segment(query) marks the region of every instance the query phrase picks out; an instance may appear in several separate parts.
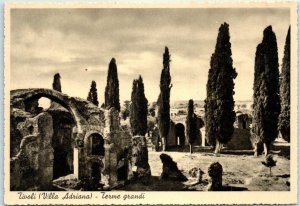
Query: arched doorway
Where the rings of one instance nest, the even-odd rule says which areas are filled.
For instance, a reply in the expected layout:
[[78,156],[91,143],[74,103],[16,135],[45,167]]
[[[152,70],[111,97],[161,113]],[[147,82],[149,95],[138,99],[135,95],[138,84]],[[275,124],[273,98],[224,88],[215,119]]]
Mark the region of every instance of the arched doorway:
[[181,123],[177,123],[175,126],[175,133],[177,140],[178,138],[177,145],[181,146],[184,146],[185,144],[185,126]]
[[97,133],[92,133],[94,134],[91,134],[89,138],[90,138],[90,153],[91,155],[104,156],[105,154],[104,144],[104,140],[102,136],[101,135]]

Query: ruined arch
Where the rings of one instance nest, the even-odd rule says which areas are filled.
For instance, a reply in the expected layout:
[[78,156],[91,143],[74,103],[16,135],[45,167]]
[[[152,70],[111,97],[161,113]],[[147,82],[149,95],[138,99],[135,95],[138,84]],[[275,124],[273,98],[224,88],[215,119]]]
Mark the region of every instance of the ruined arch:
[[[72,159],[74,163],[73,168],[73,173],[76,178],[80,179],[84,179],[90,177],[91,173],[88,172],[89,169],[86,164],[81,163],[88,161],[87,153],[85,151],[84,137],[93,130],[93,133],[97,133],[103,137],[104,137],[101,133],[103,129],[104,125],[104,111],[87,101],[87,100],[75,97],[71,97],[63,93],[50,89],[45,89],[39,88],[37,89],[24,89],[12,90],[10,93],[11,112],[16,110],[20,111],[24,111],[28,117],[24,117],[24,119],[33,117],[37,115],[42,111],[33,112],[31,111],[26,111],[33,106],[37,106],[36,104],[40,98],[44,97],[49,99],[52,101],[57,103],[63,107],[69,112],[72,117],[74,121],[74,128],[73,126],[70,133],[74,141],[73,141],[72,145],[73,149],[73,155]],[[98,157],[99,164],[103,166],[103,159]],[[52,170],[54,166],[52,162]]]
[[[85,120],[82,116],[78,110],[76,106],[76,102],[75,98],[70,97],[67,95],[57,91],[50,89],[20,89],[16,90],[12,90],[11,93],[11,102],[13,106],[13,107],[21,109],[28,111],[29,108],[31,103],[33,103],[42,97],[44,97],[56,102],[68,110],[72,115],[76,123],[76,125],[78,133],[82,133],[82,126],[85,122]],[[86,101],[78,98],[77,102],[84,101]]]
[[177,145],[181,146],[184,146],[185,144],[185,128],[184,124],[180,123],[177,123],[175,126],[175,132],[176,138],[180,139],[179,140],[179,144]]
[[87,154],[90,155],[103,156],[105,155],[105,151],[104,144],[105,146],[105,141],[108,141],[106,140],[105,140],[102,134],[97,131],[91,131],[86,134],[84,139],[84,143],[86,146]]

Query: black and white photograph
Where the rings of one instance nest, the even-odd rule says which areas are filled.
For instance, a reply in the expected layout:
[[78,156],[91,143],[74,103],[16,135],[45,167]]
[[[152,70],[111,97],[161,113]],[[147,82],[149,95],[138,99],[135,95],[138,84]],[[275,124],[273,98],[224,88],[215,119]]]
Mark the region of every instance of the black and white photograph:
[[244,4],[234,6],[229,4],[176,6],[157,5],[147,6],[80,4],[7,4],[5,10],[5,86],[5,197],[8,204],[22,204],[23,200],[30,204],[134,204],[167,203],[171,204],[262,203],[297,203],[297,84],[297,36],[296,3],[278,4]]

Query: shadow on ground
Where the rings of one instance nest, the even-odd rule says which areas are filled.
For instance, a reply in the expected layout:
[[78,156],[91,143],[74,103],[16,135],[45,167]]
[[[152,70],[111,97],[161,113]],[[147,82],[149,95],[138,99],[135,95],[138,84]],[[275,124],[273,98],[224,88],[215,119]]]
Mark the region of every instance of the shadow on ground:
[[168,180],[163,180],[158,176],[151,176],[148,181],[141,181],[139,180],[131,181],[130,184],[125,185],[122,187],[117,188],[117,190],[134,191],[181,191],[188,190],[188,189],[185,184],[181,183],[183,182]]

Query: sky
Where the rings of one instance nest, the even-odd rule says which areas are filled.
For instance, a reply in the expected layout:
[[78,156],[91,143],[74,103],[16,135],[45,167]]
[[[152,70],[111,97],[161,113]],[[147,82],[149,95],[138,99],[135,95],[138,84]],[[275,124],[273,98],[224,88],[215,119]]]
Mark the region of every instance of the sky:
[[171,101],[192,99],[197,100],[204,100],[206,96],[206,88],[210,59],[215,47],[218,29],[223,22],[228,22],[230,31],[233,63],[238,75],[235,81],[235,100],[251,100],[253,94],[254,64],[256,46],[262,41],[264,27],[271,25],[277,37],[279,65],[282,63],[283,51],[286,36],[290,22],[290,14],[289,9],[278,8],[268,9],[255,8],[249,9],[214,9],[210,8],[176,9],[109,9],[105,8],[87,9],[72,9],[11,9],[11,35],[10,39],[11,53],[11,63],[10,67],[11,77],[11,89],[28,88],[51,88],[54,74],[60,72],[62,88],[62,92],[72,96],[86,98],[90,88],[91,81],[96,80],[100,105],[103,101],[109,61],[114,57],[117,63],[121,101],[130,100],[133,79],[141,75],[145,85],[145,94],[149,102],[156,101],[159,94],[159,84],[162,67],[162,57],[165,46],[168,46],[171,56],[171,63],[170,67],[172,80]]

